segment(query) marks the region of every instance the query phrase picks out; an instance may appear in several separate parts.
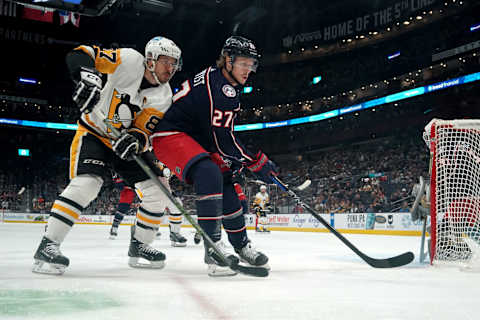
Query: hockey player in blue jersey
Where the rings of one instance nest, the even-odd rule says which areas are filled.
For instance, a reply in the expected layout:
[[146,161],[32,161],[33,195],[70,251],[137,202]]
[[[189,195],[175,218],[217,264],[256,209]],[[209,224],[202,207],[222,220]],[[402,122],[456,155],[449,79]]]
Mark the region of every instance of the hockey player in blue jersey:
[[[258,53],[253,41],[239,36],[232,36],[226,40],[216,66],[207,68],[190,80],[184,82],[181,89],[173,97],[174,103],[157,124],[151,138],[154,151],[158,159],[164,163],[182,180],[193,184],[197,196],[196,203],[199,225],[223,251],[226,247],[221,240],[221,224],[227,233],[229,241],[242,261],[254,266],[266,266],[269,259],[266,255],[254,249],[248,237],[241,205],[232,181],[232,172],[246,167],[260,179],[268,183],[272,183],[271,177],[277,173],[277,168],[261,150],[255,153],[246,150],[234,134],[234,121],[240,109],[239,93],[251,72],[255,72],[258,65]],[[208,266],[208,272],[210,276],[233,275],[236,274],[209,254],[209,248],[205,247],[205,262]],[[227,257],[236,261],[238,257],[225,251]]]

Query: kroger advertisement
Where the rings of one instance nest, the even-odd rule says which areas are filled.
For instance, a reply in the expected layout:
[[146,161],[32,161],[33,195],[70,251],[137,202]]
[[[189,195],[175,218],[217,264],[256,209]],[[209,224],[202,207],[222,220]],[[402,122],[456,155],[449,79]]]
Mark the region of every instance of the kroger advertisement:
[[[409,235],[416,236],[421,234],[422,226],[421,220],[413,222],[409,213],[349,213],[335,214],[320,214],[321,217],[331,226],[343,233],[358,233],[375,234],[398,235]],[[329,231],[315,218],[309,214],[272,214],[268,216],[270,230],[275,231],[327,232]],[[46,223],[49,214],[11,213],[5,212],[0,215],[1,222],[6,223]],[[83,215],[77,220],[77,224],[106,225],[112,224],[113,216]],[[249,214],[245,216],[246,224],[249,229],[254,229],[255,225],[255,215]],[[128,225],[133,224],[135,216],[125,216],[122,225]],[[185,219],[183,226],[188,227],[192,227]],[[166,226],[168,222],[165,218],[162,226]]]

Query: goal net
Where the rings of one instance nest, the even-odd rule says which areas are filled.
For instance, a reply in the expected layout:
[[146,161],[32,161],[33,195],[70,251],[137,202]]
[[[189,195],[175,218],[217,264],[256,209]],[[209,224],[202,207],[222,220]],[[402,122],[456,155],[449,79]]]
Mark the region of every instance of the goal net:
[[480,120],[445,120],[433,119],[426,127],[424,133],[424,139],[430,149],[430,172],[431,176],[430,187],[431,244],[430,257],[431,263],[434,264],[445,261],[467,263],[477,259],[480,241]]

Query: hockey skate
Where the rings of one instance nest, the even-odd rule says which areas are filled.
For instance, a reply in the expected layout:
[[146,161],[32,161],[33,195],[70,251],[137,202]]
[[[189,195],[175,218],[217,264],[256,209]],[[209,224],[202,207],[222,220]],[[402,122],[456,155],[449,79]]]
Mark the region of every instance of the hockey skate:
[[[213,248],[211,247],[205,242],[205,252],[204,261],[208,266],[208,275],[212,277],[233,276],[238,273],[227,266],[215,252]],[[215,244],[217,247],[223,254],[228,259],[235,265],[238,264],[239,260],[235,255],[228,252],[225,244],[221,241],[217,241]]]
[[[160,269],[165,266],[165,262],[166,256],[160,251],[146,244],[139,241],[132,237],[131,240],[128,255],[130,257],[128,263],[130,267],[135,268],[143,268]],[[140,258],[148,261],[148,263],[141,262]]]
[[194,242],[195,244],[199,244],[201,242],[202,238],[201,234],[198,232],[196,232],[194,236]]
[[185,247],[187,244],[187,239],[180,234],[181,233],[174,232],[170,230],[170,234],[171,246],[174,247]]
[[116,227],[112,225],[112,228],[111,226],[110,232],[109,239],[112,239],[113,240],[117,238],[118,234],[118,227]]
[[256,230],[256,232],[268,233],[271,231],[265,227],[257,227]]
[[180,225],[175,225],[172,229],[172,225],[169,225],[170,234],[171,246],[174,247],[185,247],[187,244],[187,240],[180,232]]
[[32,271],[36,273],[59,275],[63,274],[65,272],[65,268],[69,265],[69,259],[61,253],[59,248],[60,244],[47,238],[44,236],[34,256],[35,261],[33,266]]
[[268,257],[264,254],[262,252],[256,251],[256,249],[252,246],[250,242],[248,242],[243,248],[239,249],[235,249],[235,251],[239,256],[241,261],[255,267],[264,267],[268,269],[270,269],[270,268],[267,263],[268,263]]

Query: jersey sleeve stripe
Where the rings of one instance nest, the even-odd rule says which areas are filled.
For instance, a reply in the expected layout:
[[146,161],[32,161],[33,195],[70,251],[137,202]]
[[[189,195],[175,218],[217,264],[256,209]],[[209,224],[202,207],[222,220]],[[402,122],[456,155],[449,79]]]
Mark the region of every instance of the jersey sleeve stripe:
[[94,60],[95,60],[95,52],[93,48],[88,46],[82,45],[77,47],[73,50],[77,50],[82,51],[86,53]]
[[109,74],[114,73],[117,68],[122,62],[120,51],[119,49],[112,50],[108,50],[97,48],[99,47],[94,47],[96,55],[95,58],[95,66],[98,71],[102,73]]
[[232,138],[235,145],[242,155],[245,158],[250,161],[254,161],[255,160],[251,157],[247,155],[247,154],[243,148],[238,144],[234,135],[232,131],[230,133]]
[[205,75],[206,79],[206,83],[207,91],[209,99],[210,105],[210,123],[212,123],[213,119],[213,100],[211,92],[211,89],[209,81],[209,73],[211,68],[209,67],[207,70]]
[[168,136],[177,134],[181,134],[180,133],[179,131],[163,131],[159,132],[156,132],[151,135],[150,134],[150,139],[152,142],[153,138],[158,137]]

